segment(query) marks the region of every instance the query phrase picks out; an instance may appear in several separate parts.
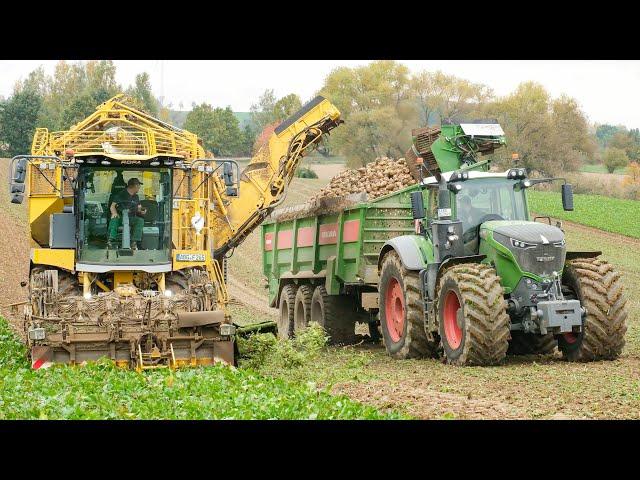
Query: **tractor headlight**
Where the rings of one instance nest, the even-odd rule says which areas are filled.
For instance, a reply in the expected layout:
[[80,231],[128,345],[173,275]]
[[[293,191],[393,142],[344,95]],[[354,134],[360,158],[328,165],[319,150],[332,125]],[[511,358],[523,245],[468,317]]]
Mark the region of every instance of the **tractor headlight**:
[[172,297],[173,293],[170,289],[165,289],[164,292],[164,296],[168,298]]
[[533,248],[537,245],[535,244],[529,243],[512,238],[510,240],[511,244],[513,247],[525,249],[529,248]]

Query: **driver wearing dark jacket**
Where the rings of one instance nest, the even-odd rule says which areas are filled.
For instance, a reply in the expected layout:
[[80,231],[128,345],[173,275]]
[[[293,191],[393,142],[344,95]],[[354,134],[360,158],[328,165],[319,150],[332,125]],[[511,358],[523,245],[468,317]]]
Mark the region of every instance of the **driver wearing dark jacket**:
[[484,212],[473,207],[470,197],[466,195],[463,195],[458,198],[457,205],[457,218],[462,221],[463,227],[463,231],[467,231],[469,229],[477,226],[480,218],[481,218]]

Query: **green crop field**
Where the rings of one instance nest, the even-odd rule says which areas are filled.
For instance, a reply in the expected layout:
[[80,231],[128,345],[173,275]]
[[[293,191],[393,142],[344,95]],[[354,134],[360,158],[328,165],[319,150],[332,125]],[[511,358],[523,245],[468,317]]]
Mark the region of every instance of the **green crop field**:
[[175,371],[163,370],[141,373],[120,369],[107,360],[93,364],[73,367],[61,365],[44,370],[31,370],[23,344],[15,337],[4,319],[0,318],[0,419],[272,419],[366,419],[401,418],[395,413],[380,414],[372,407],[362,405],[343,396],[334,396],[317,388],[314,383],[303,381],[296,383],[262,375],[248,369],[236,369],[223,366],[184,369]]
[[[606,167],[602,164],[596,164],[592,165],[586,164],[588,165],[584,165],[579,169],[583,172],[592,173],[598,173],[607,174],[609,173]],[[621,167],[615,169],[613,173],[616,174],[622,175],[626,174],[626,167]]]
[[596,195],[574,194],[574,211],[567,212],[563,210],[560,193],[529,190],[528,194],[530,209],[534,212],[594,227],[606,231],[636,238],[640,238],[640,201],[626,200]]

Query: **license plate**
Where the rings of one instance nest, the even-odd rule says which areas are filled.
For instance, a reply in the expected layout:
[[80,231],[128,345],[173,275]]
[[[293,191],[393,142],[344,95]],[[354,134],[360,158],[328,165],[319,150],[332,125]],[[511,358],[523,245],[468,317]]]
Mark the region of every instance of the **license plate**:
[[183,262],[204,262],[205,260],[205,255],[200,253],[196,254],[178,253],[180,254],[176,254],[176,261]]

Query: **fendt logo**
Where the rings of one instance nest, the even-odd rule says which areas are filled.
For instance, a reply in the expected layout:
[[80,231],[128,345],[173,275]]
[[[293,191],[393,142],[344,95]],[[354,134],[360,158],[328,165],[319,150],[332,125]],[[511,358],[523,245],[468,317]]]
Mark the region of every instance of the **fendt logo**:
[[539,262],[550,262],[554,260],[555,260],[555,256],[539,256],[535,258]]

